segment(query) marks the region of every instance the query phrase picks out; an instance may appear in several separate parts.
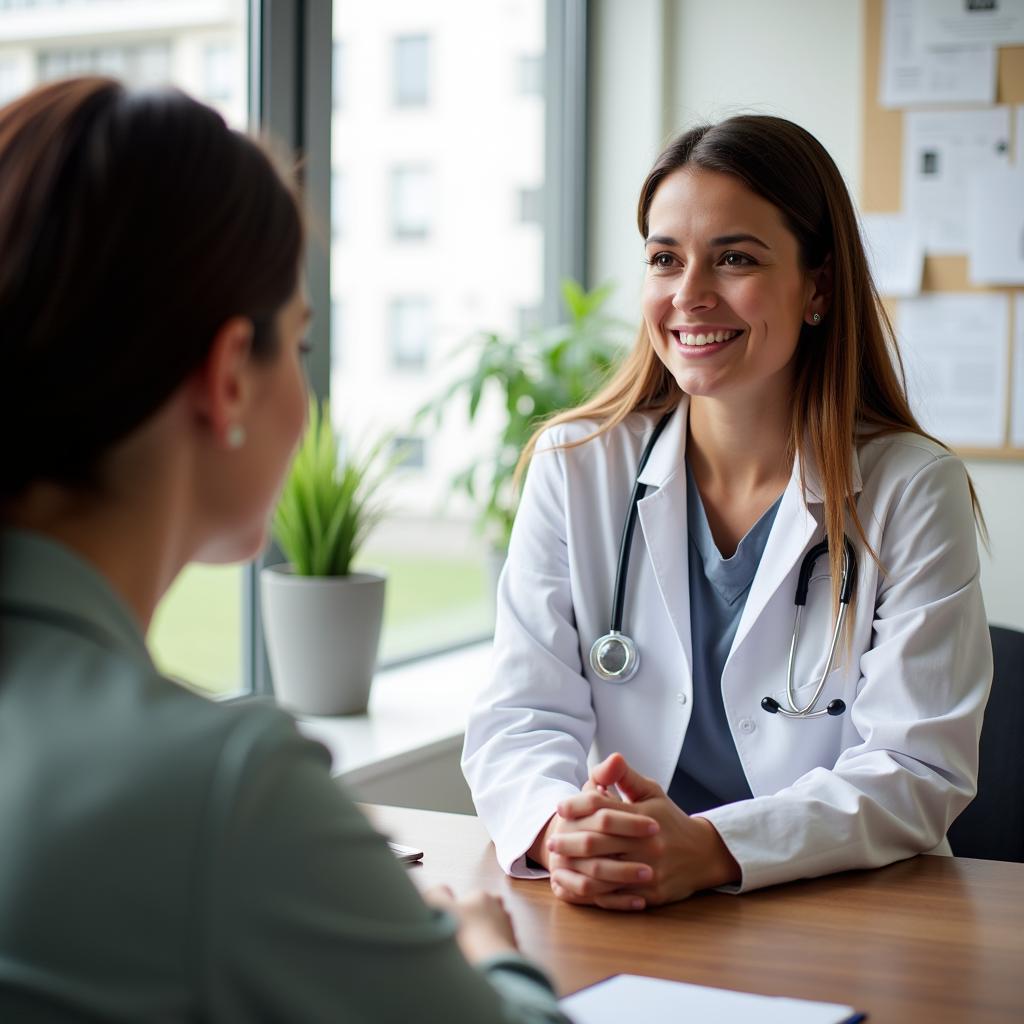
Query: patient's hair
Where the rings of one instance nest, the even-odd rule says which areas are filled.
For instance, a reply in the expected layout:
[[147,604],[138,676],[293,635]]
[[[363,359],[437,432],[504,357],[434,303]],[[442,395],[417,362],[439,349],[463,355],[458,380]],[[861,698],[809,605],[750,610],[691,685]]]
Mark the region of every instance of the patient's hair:
[[204,359],[219,327],[232,316],[249,317],[254,324],[253,357],[272,360],[278,351],[272,320],[296,288],[304,233],[296,197],[262,148],[244,135],[228,128],[219,114],[176,89],[131,91],[112,79],[86,76],[43,86],[0,109],[0,433],[5,451],[0,462],[0,500],[15,497],[36,480],[86,488],[95,485],[102,455],[151,416]]

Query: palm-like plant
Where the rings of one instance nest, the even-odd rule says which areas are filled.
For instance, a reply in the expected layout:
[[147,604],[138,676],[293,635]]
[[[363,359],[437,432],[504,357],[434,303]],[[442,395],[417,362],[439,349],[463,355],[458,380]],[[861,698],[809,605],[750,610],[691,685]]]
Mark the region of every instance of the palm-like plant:
[[438,399],[427,406],[420,414],[432,412],[439,418],[459,395],[466,399],[469,422],[475,421],[487,391],[501,393],[506,418],[504,428],[491,453],[465,467],[453,480],[453,486],[466,492],[478,507],[478,523],[497,547],[507,547],[518,499],[513,484],[514,468],[524,447],[537,425],[555,412],[579,405],[604,381],[630,334],[630,326],[603,310],[614,286],[605,285],[588,292],[574,281],[564,281],[561,295],[569,318],[555,327],[531,331],[522,336],[508,336],[493,332],[482,332],[475,340],[477,356],[473,371],[450,384]]

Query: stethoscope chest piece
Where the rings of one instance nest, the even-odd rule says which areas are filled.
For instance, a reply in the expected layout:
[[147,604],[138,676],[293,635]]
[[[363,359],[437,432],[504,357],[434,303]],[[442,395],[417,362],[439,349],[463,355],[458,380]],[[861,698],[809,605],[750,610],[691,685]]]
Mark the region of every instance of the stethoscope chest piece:
[[616,630],[611,630],[594,642],[590,650],[589,659],[591,668],[599,678],[612,683],[625,683],[635,675],[639,665],[639,653],[635,644],[630,637]]

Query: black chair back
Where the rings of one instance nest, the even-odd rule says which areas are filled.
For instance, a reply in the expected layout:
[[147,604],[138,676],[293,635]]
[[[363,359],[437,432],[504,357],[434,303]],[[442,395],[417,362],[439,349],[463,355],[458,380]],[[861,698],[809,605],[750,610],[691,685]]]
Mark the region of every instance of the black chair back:
[[958,856],[1017,862],[1024,862],[1024,632],[993,626],[991,632],[994,666],[993,685],[981,732],[978,795],[951,826],[948,836],[954,854]]

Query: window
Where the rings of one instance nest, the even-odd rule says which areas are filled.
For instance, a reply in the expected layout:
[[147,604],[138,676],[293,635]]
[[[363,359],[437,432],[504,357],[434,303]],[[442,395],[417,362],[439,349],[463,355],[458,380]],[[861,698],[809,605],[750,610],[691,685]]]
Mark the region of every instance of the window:
[[[161,85],[171,82],[171,46],[169,40],[135,45],[118,45],[112,42],[101,45],[86,45],[40,50],[37,57],[39,81],[68,76],[93,73],[109,75],[122,79],[132,86]],[[193,92],[203,92],[192,85]]]
[[542,312],[541,307],[534,305],[529,306],[519,306],[516,311],[517,329],[517,333],[521,336],[531,333],[540,329],[543,323]]
[[21,72],[17,61],[4,58],[0,60],[0,104],[4,104],[22,93],[24,89]]
[[206,45],[203,51],[203,97],[209,103],[227,102],[232,99],[235,89],[235,83],[239,68],[239,62],[232,42],[217,41]]
[[518,219],[520,223],[542,225],[543,221],[543,200],[541,188],[519,188],[518,193]]
[[406,297],[392,300],[390,308],[391,361],[393,368],[401,370],[421,370],[426,367],[430,342],[432,312],[430,300],[423,297]]
[[345,436],[409,444],[408,462],[386,480],[381,494],[389,513],[368,539],[356,566],[385,566],[390,574],[380,660],[409,657],[488,635],[493,628],[493,561],[488,537],[476,527],[479,507],[452,483],[475,460],[487,457],[503,425],[502,408],[486,395],[476,423],[467,425],[465,395],[453,400],[441,421],[413,419],[413,414],[468,368],[468,339],[482,331],[517,332],[520,305],[535,314],[545,303],[545,230],[537,208],[529,230],[518,226],[518,189],[545,185],[545,96],[525,102],[515,81],[520,58],[530,54],[531,90],[543,61],[548,4],[543,0],[503,0],[500,4],[447,0],[442,4],[359,4],[334,0],[334,40],[343,44],[344,103],[332,112],[333,150],[344,158],[350,201],[344,235],[332,244],[332,295],[344,297],[342,358],[331,378],[332,415]]
[[343,353],[344,321],[344,307],[341,299],[333,298],[331,302],[330,322],[331,368],[332,375],[342,365]]
[[423,470],[426,465],[425,440],[421,437],[410,435],[395,436],[391,444],[392,453],[397,462],[397,469]]
[[429,168],[420,166],[400,166],[392,170],[392,229],[395,239],[425,239],[430,235],[433,206],[432,174]]
[[332,240],[337,240],[343,237],[346,217],[345,201],[346,189],[346,179],[344,170],[334,168],[331,174],[331,232]]
[[346,48],[343,40],[335,40],[333,44],[332,69],[332,108],[336,111],[341,110],[344,105],[346,82]]
[[393,59],[394,63],[394,102],[396,106],[404,107],[425,106],[429,100],[429,73],[430,39],[425,35],[401,35],[394,40]]
[[522,96],[528,96],[543,97],[543,55],[531,55],[520,55],[516,62],[516,82],[517,92]]

